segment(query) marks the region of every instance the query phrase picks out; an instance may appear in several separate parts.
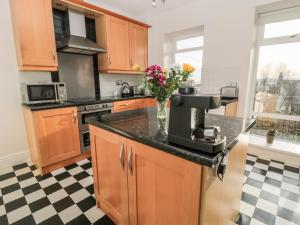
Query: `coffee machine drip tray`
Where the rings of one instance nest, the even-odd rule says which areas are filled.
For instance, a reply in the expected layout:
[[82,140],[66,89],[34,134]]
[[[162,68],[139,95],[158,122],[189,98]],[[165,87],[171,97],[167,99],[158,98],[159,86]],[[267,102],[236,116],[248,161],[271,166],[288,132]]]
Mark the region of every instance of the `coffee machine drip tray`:
[[209,154],[216,154],[225,150],[226,146],[226,137],[221,137],[221,136],[214,140],[206,138],[196,138],[188,140],[189,139],[178,137],[180,136],[175,136],[169,133],[168,138],[171,143],[175,143],[180,146],[187,148],[190,148],[191,150],[208,153]]

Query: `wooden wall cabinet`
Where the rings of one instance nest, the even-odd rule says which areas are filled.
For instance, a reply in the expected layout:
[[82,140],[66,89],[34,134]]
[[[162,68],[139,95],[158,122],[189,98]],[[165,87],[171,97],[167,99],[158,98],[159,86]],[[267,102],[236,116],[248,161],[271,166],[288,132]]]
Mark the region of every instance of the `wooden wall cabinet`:
[[79,134],[77,116],[77,110],[74,106],[69,108],[55,109],[32,112],[30,110],[24,109],[24,114],[28,140],[31,158],[34,164],[36,164],[42,174],[50,171],[50,170],[56,166],[52,166],[56,164],[80,155],[80,149]]
[[148,63],[148,28],[113,16],[107,15],[103,15],[96,18],[96,28],[97,42],[102,48],[107,49],[107,53],[102,53],[98,55],[99,65],[99,71],[106,73],[140,73],[131,69],[134,64],[138,64],[143,71],[146,68]]
[[198,165],[160,151],[145,145],[124,138],[105,130],[90,126],[95,191],[98,205],[103,211],[109,215],[116,224],[121,225],[159,225],[163,224],[182,225],[198,225],[199,215],[199,207],[201,175],[202,167]]
[[58,66],[55,40],[51,0],[11,0],[11,10],[13,25],[16,53],[20,70],[29,71],[57,71]]

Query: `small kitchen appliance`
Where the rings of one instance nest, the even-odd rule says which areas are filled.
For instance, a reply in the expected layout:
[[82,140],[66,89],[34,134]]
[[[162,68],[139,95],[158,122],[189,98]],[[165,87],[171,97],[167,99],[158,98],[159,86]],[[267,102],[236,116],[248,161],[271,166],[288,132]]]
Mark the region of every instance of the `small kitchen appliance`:
[[171,97],[170,112],[169,124],[168,139],[169,142],[175,144],[192,149],[198,151],[205,152],[210,154],[214,154],[220,152],[224,150],[226,145],[226,137],[222,137],[220,134],[220,127],[205,127],[205,113],[210,109],[214,109],[220,107],[220,96],[206,95],[182,95],[178,94]]
[[122,84],[121,93],[122,98],[123,97],[127,97],[131,96],[131,93],[129,84],[127,82],[123,82]]
[[220,94],[222,99],[237,99],[238,97],[239,91],[237,85],[237,83],[233,84],[232,84],[221,88],[220,90]]
[[56,103],[61,103],[67,100],[66,84],[63,82],[55,82],[51,83],[37,83],[33,84],[23,83],[21,85],[21,92],[22,102],[25,104],[35,104]]

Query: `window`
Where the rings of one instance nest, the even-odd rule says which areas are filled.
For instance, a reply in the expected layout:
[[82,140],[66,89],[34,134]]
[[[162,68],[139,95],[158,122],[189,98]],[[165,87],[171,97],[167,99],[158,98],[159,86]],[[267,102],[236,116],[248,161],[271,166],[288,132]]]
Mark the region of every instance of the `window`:
[[[266,129],[273,127],[277,129],[281,132],[281,136],[286,136],[290,141],[290,135],[296,135],[298,141],[300,134],[300,128],[296,130],[294,124],[299,125],[300,117],[300,65],[299,61],[300,57],[300,8],[294,8],[289,11],[285,10],[280,12],[265,14],[261,15],[258,35],[257,58],[255,73],[255,90],[253,108],[253,114],[259,117],[260,121],[264,121],[264,125],[259,127]],[[286,124],[293,124],[293,127],[287,127]]]
[[165,53],[168,59],[165,61],[165,65],[168,66],[176,64],[180,64],[187,63],[193,66],[195,70],[191,76],[193,80],[194,80],[196,84],[200,84],[201,80],[202,59],[203,57],[203,47],[204,41],[203,32],[197,31],[196,32],[194,28],[192,31],[187,30],[179,32],[176,32],[176,34],[170,34],[168,37],[168,49]]

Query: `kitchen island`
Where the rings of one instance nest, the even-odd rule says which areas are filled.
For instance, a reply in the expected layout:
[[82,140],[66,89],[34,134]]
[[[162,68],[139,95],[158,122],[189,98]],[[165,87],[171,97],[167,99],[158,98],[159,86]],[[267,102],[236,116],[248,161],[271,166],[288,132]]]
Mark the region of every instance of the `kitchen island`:
[[227,161],[227,168],[222,182],[216,175],[216,167],[223,157],[221,153],[211,155],[177,146],[169,143],[167,133],[168,119],[164,122],[156,119],[156,108],[148,108],[135,110],[105,115],[99,120],[89,120],[90,127],[95,193],[98,206],[117,224],[144,225],[160,225],[164,224],[181,225],[220,225],[233,224],[237,216],[241,197],[248,140],[247,132],[255,121],[244,121],[240,118],[236,118],[213,115],[206,115],[206,126],[216,125],[221,127],[221,135],[227,136],[227,144],[224,152],[226,156],[223,162]]

